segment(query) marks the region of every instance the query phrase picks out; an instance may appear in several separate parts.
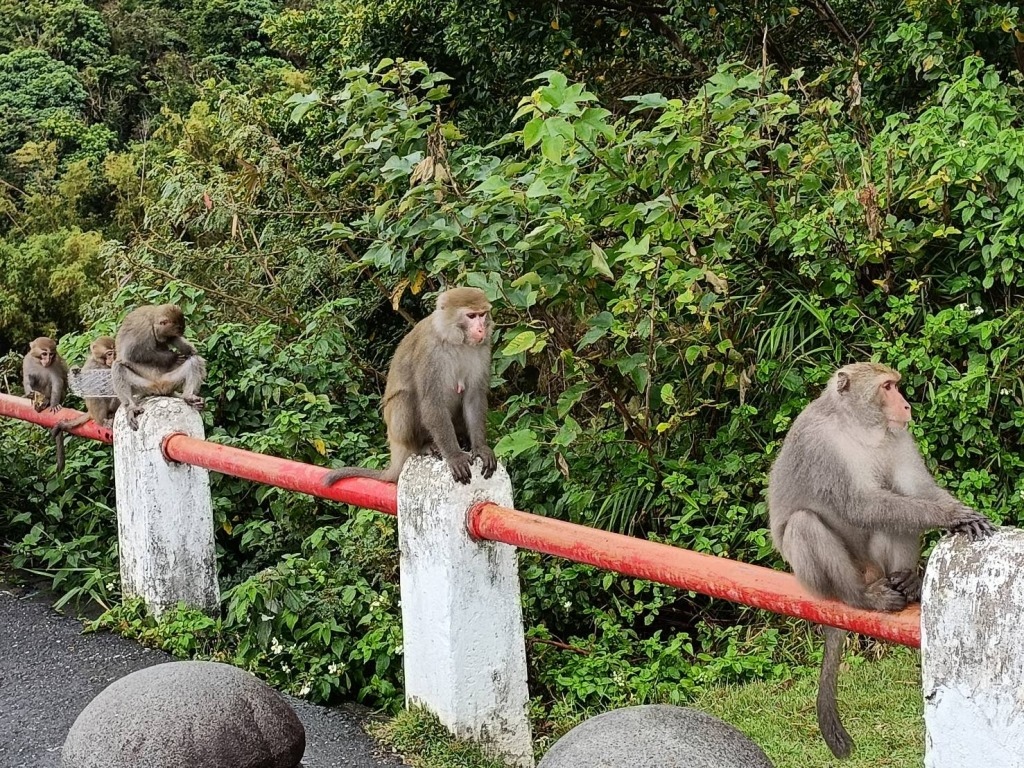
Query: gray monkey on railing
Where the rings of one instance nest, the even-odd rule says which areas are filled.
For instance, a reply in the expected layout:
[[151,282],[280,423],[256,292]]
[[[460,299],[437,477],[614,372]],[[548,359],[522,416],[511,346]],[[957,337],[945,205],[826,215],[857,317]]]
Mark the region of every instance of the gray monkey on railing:
[[[936,527],[966,533],[974,540],[994,532],[993,523],[937,486],[907,428],[911,417],[910,406],[899,391],[900,374],[887,366],[859,362],[837,370],[822,393],[795,419],[769,475],[768,500],[771,534],[775,546],[799,580],[810,592],[864,609],[895,612],[921,599],[920,557],[922,532]],[[840,721],[836,700],[836,678],[846,631],[825,626],[825,648],[817,699],[818,724],[824,739],[836,757],[847,757],[854,743]]]
[[383,471],[346,466],[330,472],[322,482],[330,485],[344,478],[363,477],[396,482],[407,457],[431,451],[446,459],[456,481],[462,483],[470,482],[472,461],[481,457],[483,477],[490,478],[497,467],[496,457],[486,441],[486,422],[491,371],[491,306],[482,290],[468,287],[448,289],[438,297],[435,311],[417,324],[399,343],[390,366],[382,404],[391,454],[390,466]]

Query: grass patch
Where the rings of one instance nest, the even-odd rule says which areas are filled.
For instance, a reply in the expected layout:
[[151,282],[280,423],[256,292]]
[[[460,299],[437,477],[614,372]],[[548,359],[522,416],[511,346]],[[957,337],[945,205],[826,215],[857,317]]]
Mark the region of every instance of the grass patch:
[[[856,743],[853,755],[842,762],[831,755],[818,733],[815,711],[817,670],[804,669],[791,680],[709,688],[689,705],[730,722],[762,747],[777,768],[917,768],[923,764],[924,740],[919,655],[915,650],[885,646],[883,657],[874,661],[848,653],[839,675],[839,704],[842,720]],[[396,718],[366,726],[371,735],[403,756],[409,765],[419,768],[506,768],[502,761],[486,757],[474,745],[454,739],[434,716],[422,710],[403,711]],[[553,723],[556,734],[566,730],[569,723]]]
[[400,712],[397,716],[387,721],[370,723],[366,727],[370,735],[402,756],[405,762],[415,768],[507,768],[503,761],[485,756],[477,746],[454,738],[436,717],[422,709],[416,708]]
[[877,662],[848,654],[839,674],[839,708],[842,720],[857,746],[848,760],[837,760],[830,753],[818,733],[815,711],[817,674],[807,674],[782,683],[758,683],[709,689],[691,704],[736,726],[761,746],[777,768],[910,768],[923,765],[924,733],[919,654],[907,648],[892,648]]

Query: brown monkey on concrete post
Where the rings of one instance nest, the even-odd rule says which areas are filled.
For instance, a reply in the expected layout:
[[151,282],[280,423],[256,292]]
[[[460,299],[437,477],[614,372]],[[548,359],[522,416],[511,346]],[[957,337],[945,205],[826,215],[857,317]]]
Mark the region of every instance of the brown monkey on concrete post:
[[[483,476],[489,478],[497,467],[496,457],[486,442],[487,401],[491,371],[491,306],[482,290],[463,287],[447,290],[439,296],[435,311],[416,325],[400,342],[390,365],[383,402],[383,411],[391,454],[390,466],[383,471],[344,466],[325,476],[324,485],[330,485],[344,478],[364,477],[395,483],[408,456],[434,451],[444,457],[458,483],[468,483],[471,478],[471,466],[476,457],[481,457]],[[463,452],[462,446],[469,447],[469,453]]]
[[184,337],[185,321],[181,308],[172,304],[156,306],[142,306],[129,313],[122,322],[116,337],[116,357],[111,368],[111,376],[113,387],[122,405],[127,408],[127,422],[132,429],[138,429],[137,417],[144,411],[137,398],[159,395],[179,397],[196,410],[202,410],[205,401],[196,394],[205,379],[206,371],[205,361]]
[[62,357],[58,354],[56,341],[48,337],[39,337],[30,342],[29,352],[23,357],[23,381],[26,397],[32,399],[34,409],[38,412],[48,409],[55,412],[60,410],[67,388],[68,368]]
[[[57,471],[62,473],[64,464],[64,433],[91,420],[100,426],[109,427],[112,422],[113,415],[120,403],[117,397],[87,397],[84,400],[87,412],[74,419],[60,421],[50,430],[57,446]],[[90,346],[90,355],[82,367],[83,371],[110,369],[115,358],[115,339],[109,336],[100,336]]]
[[[821,395],[796,418],[771,469],[768,488],[768,504],[772,542],[800,581],[810,592],[860,608],[897,612],[921,597],[919,566],[922,532],[935,527],[966,533],[974,540],[995,530],[988,519],[963,504],[936,484],[906,427],[911,417],[910,406],[897,388],[901,375],[889,367],[872,363],[856,363],[837,370]],[[836,757],[847,757],[854,743],[840,721],[836,701],[836,676],[846,632],[825,626],[825,650],[817,700],[818,724],[824,739]]]

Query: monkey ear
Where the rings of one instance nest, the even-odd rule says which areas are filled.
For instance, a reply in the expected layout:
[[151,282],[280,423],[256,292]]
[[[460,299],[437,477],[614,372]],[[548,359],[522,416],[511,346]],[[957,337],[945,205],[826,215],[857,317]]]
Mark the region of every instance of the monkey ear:
[[848,374],[844,372],[837,372],[837,391],[841,393],[848,391],[850,387],[850,378]]

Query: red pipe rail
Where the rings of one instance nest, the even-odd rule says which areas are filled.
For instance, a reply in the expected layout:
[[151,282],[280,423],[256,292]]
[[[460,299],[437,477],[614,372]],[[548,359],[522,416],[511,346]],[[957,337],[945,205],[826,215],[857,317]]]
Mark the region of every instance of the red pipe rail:
[[468,515],[468,531],[478,539],[501,542],[682,589],[814,622],[843,628],[911,647],[920,647],[920,612],[916,604],[899,613],[891,614],[858,609],[836,601],[822,599],[808,593],[791,574],[634,537],[626,536],[483,502],[472,507]]
[[[56,412],[46,410],[42,412],[36,412],[30,399],[23,397],[18,397],[0,393],[0,415],[33,423],[50,429],[58,422],[64,420],[71,420],[83,414],[79,412],[68,408],[63,408]],[[90,420],[81,426],[70,430],[71,434],[96,440],[109,444],[113,444],[113,434],[111,429],[98,426],[95,422]]]
[[[478,539],[501,542],[635,577],[822,624],[831,625],[911,647],[920,647],[920,612],[916,604],[895,615],[857,609],[835,601],[824,600],[808,593],[791,574],[633,537],[599,530],[484,502],[471,508],[467,521],[469,533]],[[200,466],[212,471],[336,501],[397,515],[397,486],[363,478],[349,478],[329,487],[321,485],[328,469],[200,440],[174,432],[163,439],[163,453],[168,460]],[[0,414],[49,427],[62,418],[72,418],[79,413],[66,408],[57,413],[36,413],[29,400],[0,394]],[[110,430],[99,428],[90,422],[72,433],[112,443]]]

